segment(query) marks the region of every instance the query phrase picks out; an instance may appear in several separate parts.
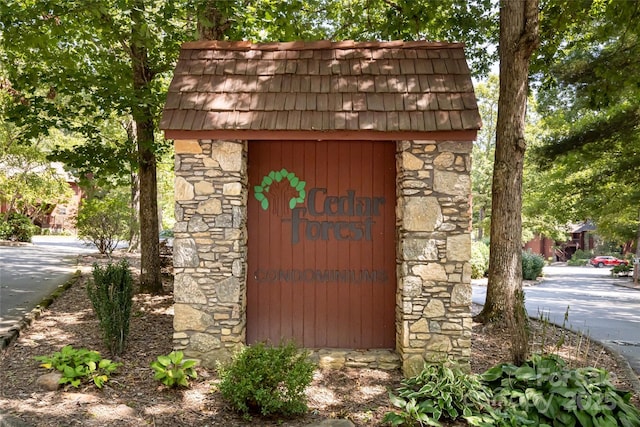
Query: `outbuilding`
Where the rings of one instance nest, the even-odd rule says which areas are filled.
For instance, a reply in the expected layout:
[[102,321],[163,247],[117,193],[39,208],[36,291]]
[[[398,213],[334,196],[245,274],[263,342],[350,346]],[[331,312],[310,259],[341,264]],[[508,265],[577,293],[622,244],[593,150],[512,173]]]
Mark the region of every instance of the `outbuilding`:
[[452,360],[467,365],[471,353],[470,176],[472,144],[481,124],[470,74],[462,44],[423,42],[304,42],[253,44],[248,42],[203,41],[184,43],[168,95],[160,126],[167,138],[175,141],[175,182],[176,218],[174,248],[174,346],[208,366],[229,358],[241,346],[261,341],[291,340],[312,350],[322,367],[402,367],[406,376],[418,372],[426,361]]

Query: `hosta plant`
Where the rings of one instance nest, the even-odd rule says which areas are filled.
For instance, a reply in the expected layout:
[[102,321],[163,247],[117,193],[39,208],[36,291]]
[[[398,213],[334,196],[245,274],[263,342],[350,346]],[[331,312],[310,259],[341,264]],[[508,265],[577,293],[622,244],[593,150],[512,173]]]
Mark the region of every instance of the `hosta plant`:
[[42,362],[40,366],[47,369],[54,369],[61,372],[63,376],[60,380],[60,384],[69,384],[74,387],[79,387],[83,381],[87,380],[93,382],[98,388],[102,388],[109,378],[121,364],[115,363],[108,359],[103,359],[98,351],[92,351],[83,348],[79,349],[75,349],[69,345],[64,347],[59,351],[47,356],[35,356],[36,360]]
[[178,386],[189,387],[189,379],[197,379],[197,374],[195,368],[197,361],[189,359],[184,359],[184,354],[180,351],[173,351],[167,355],[161,355],[156,358],[158,359],[150,364],[155,373],[154,377],[168,387],[176,387]]

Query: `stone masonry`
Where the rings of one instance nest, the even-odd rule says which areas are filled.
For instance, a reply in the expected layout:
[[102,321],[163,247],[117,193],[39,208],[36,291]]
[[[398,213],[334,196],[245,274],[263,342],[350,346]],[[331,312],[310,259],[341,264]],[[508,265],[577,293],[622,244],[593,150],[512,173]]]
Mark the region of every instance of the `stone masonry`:
[[403,372],[407,377],[417,374],[426,362],[440,362],[448,358],[467,368],[471,351],[471,267],[469,262],[471,251],[470,222],[470,164],[471,142],[402,141],[398,143],[397,182],[397,236],[398,280],[396,318],[396,351],[401,355]]
[[246,266],[247,240],[246,217],[247,195],[247,143],[242,141],[208,141],[184,140],[175,142],[175,179],[176,221],[174,228],[175,313],[174,318],[174,345],[176,349],[184,349],[187,356],[199,359],[203,365],[213,367],[217,361],[225,361],[245,343],[246,327]]
[[[467,366],[471,352],[470,217],[470,162],[471,142],[402,141],[397,143],[397,275],[396,348],[390,351],[358,349],[318,349],[313,356],[321,366],[336,368],[343,366],[393,368],[401,365],[406,376],[419,372],[425,362],[437,362],[448,358]],[[175,287],[174,347],[185,351],[188,357],[199,359],[203,365],[214,367],[217,361],[225,361],[246,342],[246,271],[247,238],[246,215],[248,190],[247,181],[247,141],[179,140],[175,142],[176,159],[175,168],[176,219],[174,247]]]

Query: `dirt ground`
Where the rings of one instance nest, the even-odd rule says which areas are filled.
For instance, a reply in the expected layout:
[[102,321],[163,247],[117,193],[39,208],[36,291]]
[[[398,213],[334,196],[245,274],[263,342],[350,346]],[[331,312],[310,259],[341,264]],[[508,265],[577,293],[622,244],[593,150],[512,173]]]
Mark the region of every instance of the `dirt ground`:
[[[108,358],[108,352],[101,340],[97,321],[87,297],[86,282],[93,262],[106,262],[101,258],[86,256],[80,259],[86,273],[48,308],[0,357],[0,412],[17,424],[28,426],[191,426],[296,426],[313,424],[329,418],[345,418],[360,426],[380,425],[384,413],[391,409],[387,391],[398,386],[401,378],[400,372],[365,369],[348,369],[316,372],[313,383],[307,390],[309,410],[304,417],[288,420],[255,418],[249,423],[230,410],[215,390],[216,372],[198,368],[198,379],[187,389],[168,389],[155,380],[149,364],[159,355],[172,351],[172,281],[170,275],[165,275],[166,296],[135,294],[127,350],[117,361],[123,364],[102,390],[89,386],[61,388],[57,391],[42,391],[36,385],[37,378],[48,371],[40,367],[34,356],[49,355],[66,345],[96,350]],[[547,351],[559,353],[576,366],[590,365],[604,368],[611,372],[620,388],[632,390],[633,381],[628,370],[602,348],[580,336],[539,322],[533,322],[533,352],[540,352],[543,340]],[[504,331],[490,330],[478,324],[473,325],[471,371],[480,373],[497,363],[509,360],[508,336]],[[139,263],[135,257],[130,259],[133,267]],[[563,345],[558,350],[554,344],[562,341]]]

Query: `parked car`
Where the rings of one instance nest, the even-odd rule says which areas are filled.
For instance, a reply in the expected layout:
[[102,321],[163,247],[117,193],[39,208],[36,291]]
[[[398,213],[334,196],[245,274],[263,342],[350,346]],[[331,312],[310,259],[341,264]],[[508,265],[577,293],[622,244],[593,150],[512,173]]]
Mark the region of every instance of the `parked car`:
[[623,264],[628,266],[628,261],[619,259],[615,257],[611,256],[596,256],[598,257],[591,258],[589,262],[592,265],[599,268],[606,266],[617,266]]

